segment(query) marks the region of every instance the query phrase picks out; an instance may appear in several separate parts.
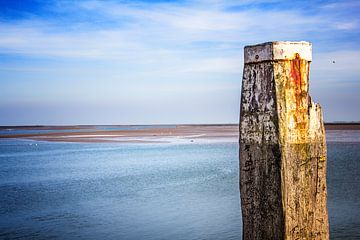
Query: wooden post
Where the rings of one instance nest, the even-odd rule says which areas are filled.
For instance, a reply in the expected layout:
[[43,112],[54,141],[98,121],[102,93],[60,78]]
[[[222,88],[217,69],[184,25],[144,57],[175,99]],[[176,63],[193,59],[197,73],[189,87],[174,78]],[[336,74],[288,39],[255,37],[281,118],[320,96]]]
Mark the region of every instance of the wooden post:
[[244,68],[242,85],[240,127],[240,186],[243,222],[243,239],[247,240],[266,239],[319,239],[324,240],[329,239],[326,180],[326,149],[325,134],[322,113],[320,105],[313,103],[309,95],[309,66],[312,59],[312,47],[310,42],[271,42],[262,44],[244,47]]

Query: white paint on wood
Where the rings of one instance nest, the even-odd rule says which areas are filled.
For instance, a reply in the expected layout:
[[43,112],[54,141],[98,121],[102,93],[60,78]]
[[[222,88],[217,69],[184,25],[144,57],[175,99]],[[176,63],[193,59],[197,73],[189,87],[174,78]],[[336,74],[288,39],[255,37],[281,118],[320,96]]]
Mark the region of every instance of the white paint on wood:
[[256,45],[246,46],[244,50],[244,63],[257,63],[265,61],[286,60],[293,60],[298,53],[300,58],[308,61],[312,61],[312,43],[303,41],[299,42],[279,41],[277,42],[270,42]]

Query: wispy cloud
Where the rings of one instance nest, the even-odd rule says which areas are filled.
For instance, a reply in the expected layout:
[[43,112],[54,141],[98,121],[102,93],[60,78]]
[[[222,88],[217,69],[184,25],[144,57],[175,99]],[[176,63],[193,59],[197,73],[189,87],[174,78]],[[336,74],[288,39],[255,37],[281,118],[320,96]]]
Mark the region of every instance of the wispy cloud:
[[[244,1],[216,1],[195,0],[191,1],[160,2],[132,1],[48,1],[39,13],[25,14],[20,18],[0,18],[0,54],[4,56],[0,63],[0,78],[8,84],[10,90],[6,93],[7,99],[25,96],[25,90],[16,91],[16,79],[32,79],[33,89],[47,85],[49,94],[36,94],[28,91],[26,96],[45,101],[51,97],[73,99],[79,98],[78,93],[91,96],[95,99],[121,99],[114,89],[122,89],[121,100],[132,99],[134,95],[147,95],[153,99],[159,99],[159,105],[163,100],[159,96],[165,97],[165,92],[171,92],[176,100],[189,89],[210,99],[213,94],[207,93],[213,90],[238,92],[242,68],[242,51],[244,45],[276,40],[305,40],[312,41],[314,45],[314,74],[317,79],[318,73],[331,72],[333,80],[342,78],[334,69],[351,72],[349,79],[358,76],[360,66],[356,63],[359,56],[358,40],[360,40],[357,1],[347,1],[329,4],[320,2],[286,1],[248,0]],[[66,92],[65,83],[73,86],[73,90]],[[50,88],[57,82],[56,89],[61,90],[59,94]],[[13,61],[16,56],[27,60]],[[143,85],[143,90],[135,90]],[[51,83],[44,79],[53,79]],[[337,64],[331,63],[333,58]]]
[[358,27],[358,22],[356,21],[353,21],[349,22],[339,22],[335,23],[335,28],[341,30],[350,30],[357,29]]
[[[1,23],[0,28],[0,50],[4,53],[12,53],[42,56],[91,58],[127,58],[131,59],[134,53],[139,53],[150,56],[169,53],[184,52],[196,49],[199,42],[210,42],[214,43],[209,49],[220,50],[225,43],[229,46],[255,42],[284,39],[310,39],[317,36],[311,33],[315,31],[323,31],[330,28],[346,30],[357,28],[356,22],[343,22],[335,23],[330,19],[325,19],[320,16],[306,16],[295,10],[279,10],[255,9],[251,8],[239,11],[228,11],[217,1],[206,8],[198,2],[188,3],[184,6],[180,4],[153,4],[143,3],[130,4],[100,1],[82,1],[77,4],[54,6],[63,8],[63,11],[78,12],[86,12],[89,17],[93,14],[104,20],[110,21],[111,25],[88,23],[83,19],[75,19],[73,23],[69,20],[65,24],[79,25],[82,27],[69,30],[67,25],[64,31],[62,20],[37,19],[25,20],[14,23]],[[196,54],[202,54],[200,50],[191,53]]]
[[344,9],[348,10],[350,8],[359,8],[360,6],[360,2],[356,0],[352,0],[348,1],[339,1],[335,2],[327,3],[322,6],[322,8],[327,9],[336,9],[334,10]]

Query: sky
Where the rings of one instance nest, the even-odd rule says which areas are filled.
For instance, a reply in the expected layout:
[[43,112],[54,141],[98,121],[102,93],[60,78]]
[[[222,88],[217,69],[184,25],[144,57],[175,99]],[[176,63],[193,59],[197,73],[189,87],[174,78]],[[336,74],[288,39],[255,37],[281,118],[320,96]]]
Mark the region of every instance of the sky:
[[272,41],[310,41],[313,45],[313,59],[310,76],[310,93],[314,101],[322,105],[325,121],[360,121],[360,1],[273,1],[265,0],[219,1],[213,0],[165,1],[102,1],[0,0],[0,125],[127,124],[239,123],[240,94],[243,65],[243,46]]

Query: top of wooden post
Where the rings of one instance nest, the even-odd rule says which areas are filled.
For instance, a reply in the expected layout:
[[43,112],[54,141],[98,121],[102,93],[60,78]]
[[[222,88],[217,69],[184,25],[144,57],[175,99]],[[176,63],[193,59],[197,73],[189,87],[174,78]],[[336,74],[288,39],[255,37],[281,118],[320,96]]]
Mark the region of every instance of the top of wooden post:
[[291,60],[297,57],[308,61],[312,61],[312,43],[303,41],[298,42],[280,41],[275,42],[268,42],[260,44],[255,45],[245,46],[244,51],[244,60],[245,64],[248,63],[256,63],[265,61],[286,60]]

